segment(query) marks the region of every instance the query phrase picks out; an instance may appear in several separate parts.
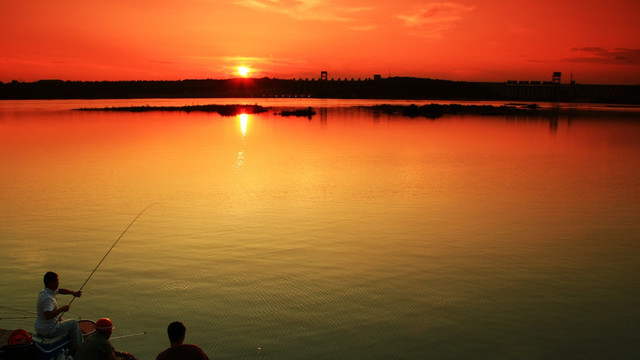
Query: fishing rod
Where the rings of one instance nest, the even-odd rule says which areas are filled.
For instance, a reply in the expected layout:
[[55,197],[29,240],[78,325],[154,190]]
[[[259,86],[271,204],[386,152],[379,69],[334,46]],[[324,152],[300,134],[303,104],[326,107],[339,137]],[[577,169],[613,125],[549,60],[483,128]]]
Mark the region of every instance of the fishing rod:
[[[106,258],[119,241],[142,214],[149,208],[158,202],[150,204],[146,207],[133,219],[116,240],[107,252],[93,270],[77,292],[80,292],[91,278],[98,268]],[[61,313],[58,317],[56,321],[50,329],[49,332],[50,334],[55,326],[55,324],[59,323],[64,313]],[[68,305],[70,306],[76,298],[75,294],[72,299]]]
[[131,334],[118,336],[114,337],[110,337],[109,339],[111,340],[123,338],[137,336],[146,335],[147,333],[147,331],[143,331],[145,332]]
[[[106,258],[119,241],[142,214],[149,208],[158,203],[152,203],[146,207],[133,219],[116,240],[107,252],[96,266],[82,285],[77,291],[81,291],[97,270],[98,268]],[[72,304],[76,297],[74,296],[68,305]]]

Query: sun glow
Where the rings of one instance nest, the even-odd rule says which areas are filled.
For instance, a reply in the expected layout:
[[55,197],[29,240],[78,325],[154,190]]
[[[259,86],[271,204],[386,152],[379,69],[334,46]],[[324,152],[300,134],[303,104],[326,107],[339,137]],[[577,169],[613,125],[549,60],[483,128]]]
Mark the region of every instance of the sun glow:
[[238,74],[243,77],[247,77],[251,69],[245,66],[239,66],[237,69]]

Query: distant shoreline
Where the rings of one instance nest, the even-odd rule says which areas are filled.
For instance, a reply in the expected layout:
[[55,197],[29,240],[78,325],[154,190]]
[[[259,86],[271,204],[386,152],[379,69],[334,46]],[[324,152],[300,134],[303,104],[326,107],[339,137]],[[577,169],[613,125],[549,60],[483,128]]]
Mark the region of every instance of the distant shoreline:
[[543,82],[470,82],[404,77],[391,77],[371,79],[339,79],[335,80],[255,78],[218,80],[206,79],[167,81],[80,81],[42,80],[34,82],[22,82],[0,83],[0,99],[8,100],[33,99],[43,100],[50,99],[106,99],[161,98],[296,98],[341,99],[437,100],[474,101],[551,102],[599,103],[622,104],[640,104],[640,85],[592,85],[571,83],[567,84]]

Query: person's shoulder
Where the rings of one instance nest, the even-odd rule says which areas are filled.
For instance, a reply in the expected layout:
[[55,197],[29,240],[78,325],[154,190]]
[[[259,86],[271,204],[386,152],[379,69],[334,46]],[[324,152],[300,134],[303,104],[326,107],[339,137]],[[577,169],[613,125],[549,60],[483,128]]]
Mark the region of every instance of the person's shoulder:
[[160,352],[156,358],[156,360],[167,360],[178,359],[181,357],[175,353],[177,353],[176,348],[172,347],[168,347]]
[[96,332],[87,340],[91,341],[96,344],[100,344],[102,346],[110,346],[111,348],[111,344],[109,338],[103,335],[102,333]]
[[185,344],[182,346],[184,346],[189,349],[189,351],[195,354],[198,354],[202,360],[203,359],[208,360],[208,358],[204,351],[198,345],[192,344]]
[[157,355],[156,360],[159,360],[168,359],[168,353],[170,352],[171,348],[171,347],[162,351]]
[[47,298],[51,298],[55,296],[58,292],[58,290],[56,290],[54,291],[46,287],[44,287],[41,291],[40,289],[39,296],[42,297]]
[[157,355],[156,360],[176,360],[180,359],[189,358],[189,359],[193,358],[194,351],[195,349],[191,347],[184,345],[177,347],[170,347],[162,351]]
[[188,358],[191,359],[199,359],[208,360],[208,357],[200,347],[194,344],[183,344],[177,347],[170,347],[164,350],[157,355],[156,360],[168,360]]

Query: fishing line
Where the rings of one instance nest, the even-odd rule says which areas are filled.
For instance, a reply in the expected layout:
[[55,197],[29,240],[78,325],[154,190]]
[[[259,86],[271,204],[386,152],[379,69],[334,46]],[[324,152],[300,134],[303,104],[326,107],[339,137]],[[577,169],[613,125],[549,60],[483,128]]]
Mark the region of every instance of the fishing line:
[[35,312],[25,310],[11,307],[7,306],[0,305],[0,308],[6,309],[10,310],[24,313],[29,314],[34,314],[35,316]]
[[0,320],[10,320],[27,319],[33,319],[38,317],[36,316],[25,316],[21,317],[0,317]]

